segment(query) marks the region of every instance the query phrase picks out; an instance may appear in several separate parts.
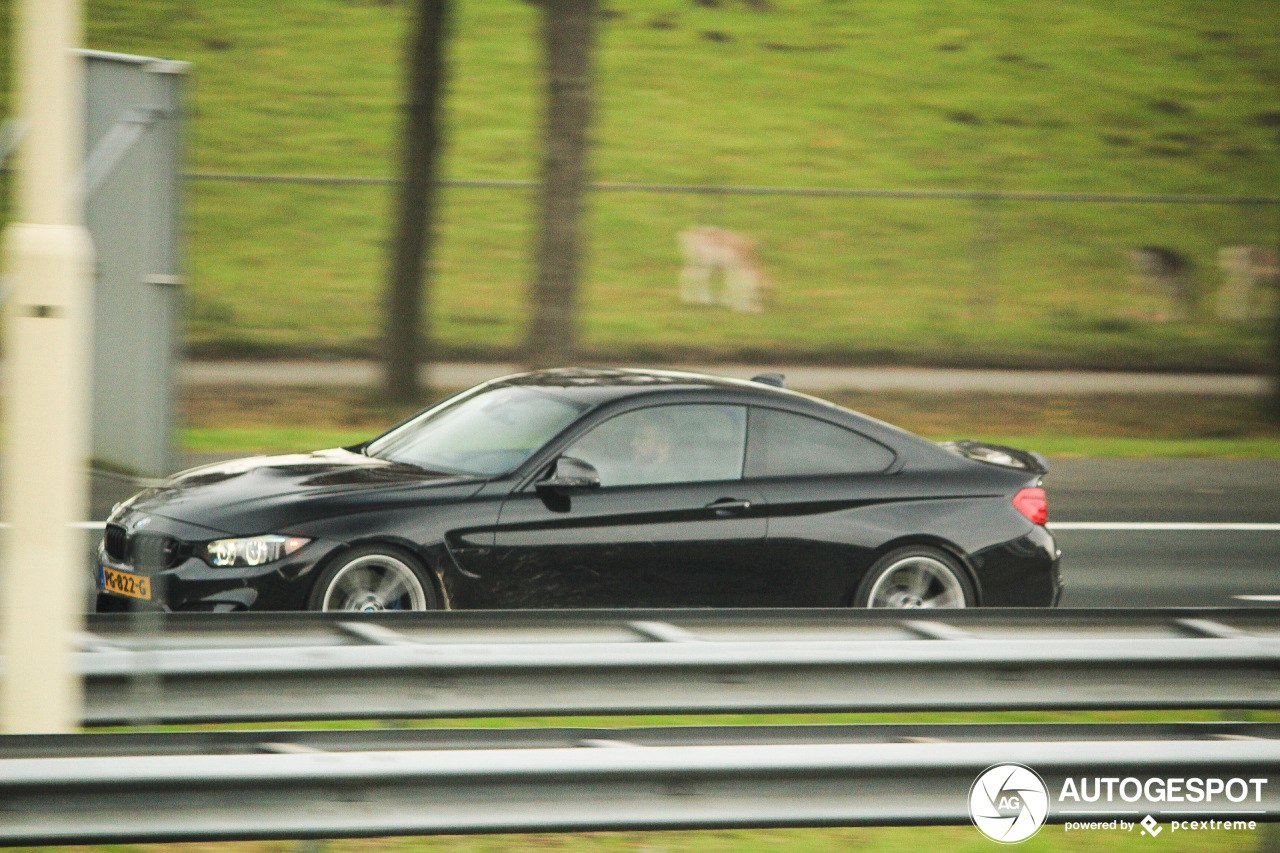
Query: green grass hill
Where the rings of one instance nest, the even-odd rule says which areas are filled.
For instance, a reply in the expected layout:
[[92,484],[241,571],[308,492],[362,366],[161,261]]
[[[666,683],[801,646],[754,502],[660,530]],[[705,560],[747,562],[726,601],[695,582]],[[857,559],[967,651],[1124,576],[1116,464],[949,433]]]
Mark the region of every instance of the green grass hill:
[[[601,24],[592,172],[596,180],[674,183],[1280,196],[1280,19],[1273,0],[1067,2],[916,0],[608,0]],[[595,192],[590,196],[582,334],[589,356],[614,362],[688,357],[858,362],[1254,370],[1267,362],[1267,323],[1222,323],[1212,312],[1221,246],[1280,242],[1280,206],[1015,202]],[[88,0],[86,15],[89,46],[191,61],[189,170],[384,176],[394,174],[406,0]],[[189,181],[189,343],[196,353],[363,354],[375,347],[391,197],[386,186],[319,186]],[[541,96],[537,5],[519,0],[458,0],[450,53],[447,177],[527,179],[537,177]],[[536,199],[528,190],[458,188],[445,191],[432,318],[443,352],[457,356],[505,356],[518,346],[525,317]],[[736,229],[755,239],[770,285],[761,315],[685,305],[677,299],[678,232],[697,223]],[[1163,297],[1133,276],[1126,252],[1149,244],[1187,256],[1197,305],[1187,320],[1158,322]]]

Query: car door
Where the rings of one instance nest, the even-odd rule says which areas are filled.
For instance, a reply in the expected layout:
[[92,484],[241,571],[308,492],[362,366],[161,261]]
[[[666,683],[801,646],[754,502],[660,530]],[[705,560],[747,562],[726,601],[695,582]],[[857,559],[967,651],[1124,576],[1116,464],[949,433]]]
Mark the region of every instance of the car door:
[[889,448],[855,431],[822,419],[783,410],[752,406],[749,413],[749,439],[744,474],[747,483],[762,492],[770,530],[762,554],[774,565],[768,597],[779,606],[843,606],[852,580],[857,580],[886,534],[882,519],[877,517],[885,504],[902,499],[902,490],[891,473],[896,456]]
[[603,421],[568,447],[562,455],[584,462],[599,472],[600,486],[551,497],[531,485],[512,494],[501,509],[495,539],[490,586],[501,606],[602,607],[724,606],[760,603],[766,567],[758,552],[767,532],[759,493],[741,480],[746,440],[746,408],[740,405],[676,404],[630,410]]

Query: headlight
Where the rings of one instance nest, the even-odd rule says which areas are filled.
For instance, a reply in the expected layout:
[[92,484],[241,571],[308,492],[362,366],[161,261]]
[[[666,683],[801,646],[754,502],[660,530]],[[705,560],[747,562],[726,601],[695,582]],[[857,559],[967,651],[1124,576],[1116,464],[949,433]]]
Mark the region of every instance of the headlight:
[[217,567],[252,567],[274,562],[294,553],[312,540],[306,538],[277,535],[264,535],[253,537],[217,540],[204,545],[202,557],[211,565]]

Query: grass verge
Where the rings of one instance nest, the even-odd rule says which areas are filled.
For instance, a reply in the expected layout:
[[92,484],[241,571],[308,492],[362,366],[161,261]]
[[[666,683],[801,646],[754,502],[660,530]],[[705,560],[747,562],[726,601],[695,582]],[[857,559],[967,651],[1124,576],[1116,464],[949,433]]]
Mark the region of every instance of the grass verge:
[[[853,851],[860,853],[918,853],[922,851],[947,851],[951,853],[988,853],[997,847],[971,827],[868,827],[805,829],[759,829],[454,836],[323,841],[322,853],[829,853]],[[1110,853],[1114,851],[1150,851],[1156,847],[1163,853],[1252,853],[1259,849],[1266,830],[1211,833],[1184,833],[1181,837],[1165,834],[1155,840],[1130,833],[1100,831],[1068,833],[1060,826],[1048,826],[1016,848],[1029,853]],[[86,853],[93,850],[109,853],[294,853],[303,848],[300,843],[275,841],[208,844],[121,845],[96,848],[74,847],[44,848],[52,853]]]
[[[1052,395],[873,393],[845,391],[825,395],[829,399],[936,440],[967,437],[1013,445],[1056,456],[1209,457],[1280,458],[1280,429],[1266,418],[1260,402],[1249,398],[1165,395]],[[384,406],[363,390],[205,386],[188,389],[183,400],[183,447],[190,451],[221,452],[298,451],[353,444],[371,438],[418,408]]]
[[[988,441],[1038,451],[1048,456],[1160,458],[1241,458],[1280,459],[1280,437],[1239,438],[1142,439],[1060,435],[999,435],[962,431],[929,436],[935,440],[962,437]],[[195,452],[296,452],[355,444],[373,437],[377,431],[354,429],[333,429],[298,427],[234,427],[212,428],[189,427],[182,431],[182,449]]]

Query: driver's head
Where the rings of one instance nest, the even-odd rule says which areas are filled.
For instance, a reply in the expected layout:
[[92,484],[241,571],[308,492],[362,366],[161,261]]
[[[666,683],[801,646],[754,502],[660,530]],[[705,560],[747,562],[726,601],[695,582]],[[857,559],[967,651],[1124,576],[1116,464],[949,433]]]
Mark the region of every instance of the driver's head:
[[631,438],[630,443],[634,459],[648,463],[660,463],[668,461],[672,458],[674,450],[674,421],[668,414],[661,413],[642,418]]

